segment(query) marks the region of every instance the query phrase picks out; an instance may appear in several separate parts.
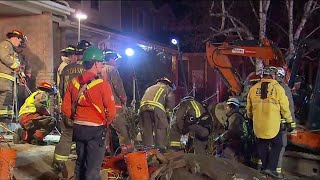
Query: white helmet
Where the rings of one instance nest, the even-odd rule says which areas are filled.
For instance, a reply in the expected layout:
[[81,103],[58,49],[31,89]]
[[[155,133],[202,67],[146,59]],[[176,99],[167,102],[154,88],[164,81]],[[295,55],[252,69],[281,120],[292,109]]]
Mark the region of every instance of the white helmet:
[[285,71],[282,67],[278,67],[277,70],[277,76],[282,77],[284,77],[286,72]]
[[263,70],[263,74],[266,75],[272,75],[276,74],[278,70],[277,69],[276,67],[272,66],[266,66]]
[[227,104],[232,104],[238,107],[240,106],[240,103],[238,99],[236,98],[229,98],[226,103]]

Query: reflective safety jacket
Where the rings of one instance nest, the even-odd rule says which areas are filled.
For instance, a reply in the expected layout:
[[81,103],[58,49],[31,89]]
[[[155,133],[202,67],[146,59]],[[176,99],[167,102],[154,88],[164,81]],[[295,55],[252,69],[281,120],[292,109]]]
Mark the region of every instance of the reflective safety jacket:
[[61,59],[62,61],[59,66],[57,70],[57,85],[59,88],[60,84],[60,77],[63,70],[69,63],[70,65],[70,61],[68,57],[62,56],[61,55]]
[[173,93],[173,89],[170,86],[160,82],[158,82],[158,83],[148,88],[147,89],[142,97],[139,111],[151,110],[151,111],[157,108],[161,109],[162,111],[167,112],[171,111],[174,107],[175,103],[175,98]]
[[[189,131],[188,126],[188,125],[197,124],[207,128],[210,132],[212,131],[212,127],[213,125],[211,116],[209,114],[205,116],[200,117],[207,112],[206,111],[204,107],[198,102],[194,100],[188,100],[181,103],[176,113],[176,125],[181,134],[185,134]],[[190,122],[192,121],[197,121],[196,123]],[[200,118],[202,119],[197,119]]]
[[67,88],[68,83],[74,78],[77,77],[82,74],[85,70],[82,65],[82,61],[78,61],[77,63],[71,63],[65,66],[60,73],[60,80],[58,88],[59,88],[59,95],[62,99]]
[[0,43],[0,78],[8,79],[9,80],[13,81],[15,80],[14,73],[15,69],[18,69],[20,66],[20,62],[18,56],[18,54],[14,51],[13,46],[10,42],[6,40]]
[[[36,113],[40,106],[41,107],[45,107],[47,111],[48,112],[49,112],[50,102],[48,94],[44,91],[38,90],[37,91],[31,94],[25,101],[25,102],[20,109],[19,113],[19,117],[20,116],[24,114]],[[41,114],[40,112],[37,113]]]
[[[96,75],[91,72],[86,72],[69,82],[62,104],[62,111],[67,117],[71,119],[71,113],[72,103],[75,102],[77,103],[76,110],[73,119],[74,123],[83,125],[92,126],[99,126],[106,123],[110,124],[115,117],[116,113],[115,104],[114,100],[110,86],[107,82],[100,78],[96,78]],[[79,99],[77,99],[79,91],[83,85],[83,84],[87,84],[85,91],[80,95]]]
[[[283,88],[276,80],[270,79],[262,79],[260,83],[255,84],[249,91],[247,99],[247,117],[253,120],[254,134],[259,138],[265,139],[269,139],[273,138],[279,133],[280,127],[281,118],[285,119],[287,123],[293,122],[290,111],[288,99]],[[262,98],[263,90],[262,86],[267,86],[266,91],[267,89],[266,97]]]
[[123,82],[120,76],[119,72],[116,67],[114,67],[110,65],[106,65],[103,69],[102,74],[102,76],[105,81],[108,81],[111,87],[116,104],[117,108],[122,108],[122,106],[126,104],[127,98],[125,90],[123,84]]

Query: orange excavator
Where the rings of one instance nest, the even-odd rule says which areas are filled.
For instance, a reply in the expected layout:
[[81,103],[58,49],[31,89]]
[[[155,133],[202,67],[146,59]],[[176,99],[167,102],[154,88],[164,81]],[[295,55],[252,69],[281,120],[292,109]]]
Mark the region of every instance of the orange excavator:
[[[296,77],[297,70],[293,71],[295,74],[290,75],[290,71],[287,65],[283,55],[279,48],[269,40],[265,39],[261,41],[252,40],[248,41],[244,41],[226,42],[218,44],[214,44],[211,42],[207,42],[206,46],[206,50],[207,60],[211,67],[215,69],[219,74],[228,88],[231,90],[233,95],[238,96],[244,100],[243,96],[247,95],[243,92],[247,85],[242,79],[237,71],[237,69],[232,66],[231,59],[234,60],[242,61],[245,59],[254,61],[257,67],[256,59],[263,63],[264,66],[268,65],[278,67],[283,67],[286,71],[286,79],[289,80],[289,77]],[[305,128],[303,129],[297,130],[297,134],[293,135],[289,135],[289,140],[293,144],[303,148],[305,148],[314,152],[320,152],[320,132],[310,128]],[[312,121],[320,121],[319,119],[315,119]],[[319,103],[316,107],[320,108]],[[255,74],[256,73],[251,73],[250,76]],[[320,75],[320,71],[318,71],[319,77]],[[317,83],[320,79],[315,81]],[[248,57],[246,58],[240,58],[242,57]]]

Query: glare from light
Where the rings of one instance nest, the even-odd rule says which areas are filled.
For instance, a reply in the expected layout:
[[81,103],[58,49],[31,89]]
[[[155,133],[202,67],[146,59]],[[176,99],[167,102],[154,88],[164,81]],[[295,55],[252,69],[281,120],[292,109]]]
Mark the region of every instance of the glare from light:
[[171,42],[173,45],[177,45],[178,43],[179,42],[175,39],[172,39]]
[[133,56],[134,54],[134,50],[132,48],[128,48],[125,50],[125,54],[128,56]]
[[84,20],[87,19],[87,15],[81,12],[77,12],[75,15],[76,18],[80,20]]

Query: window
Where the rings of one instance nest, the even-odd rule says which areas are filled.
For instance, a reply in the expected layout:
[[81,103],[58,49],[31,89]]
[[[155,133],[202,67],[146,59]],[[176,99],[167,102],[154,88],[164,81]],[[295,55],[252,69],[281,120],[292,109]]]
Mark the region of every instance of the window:
[[91,0],[91,8],[97,10],[99,10],[100,2],[99,0]]

